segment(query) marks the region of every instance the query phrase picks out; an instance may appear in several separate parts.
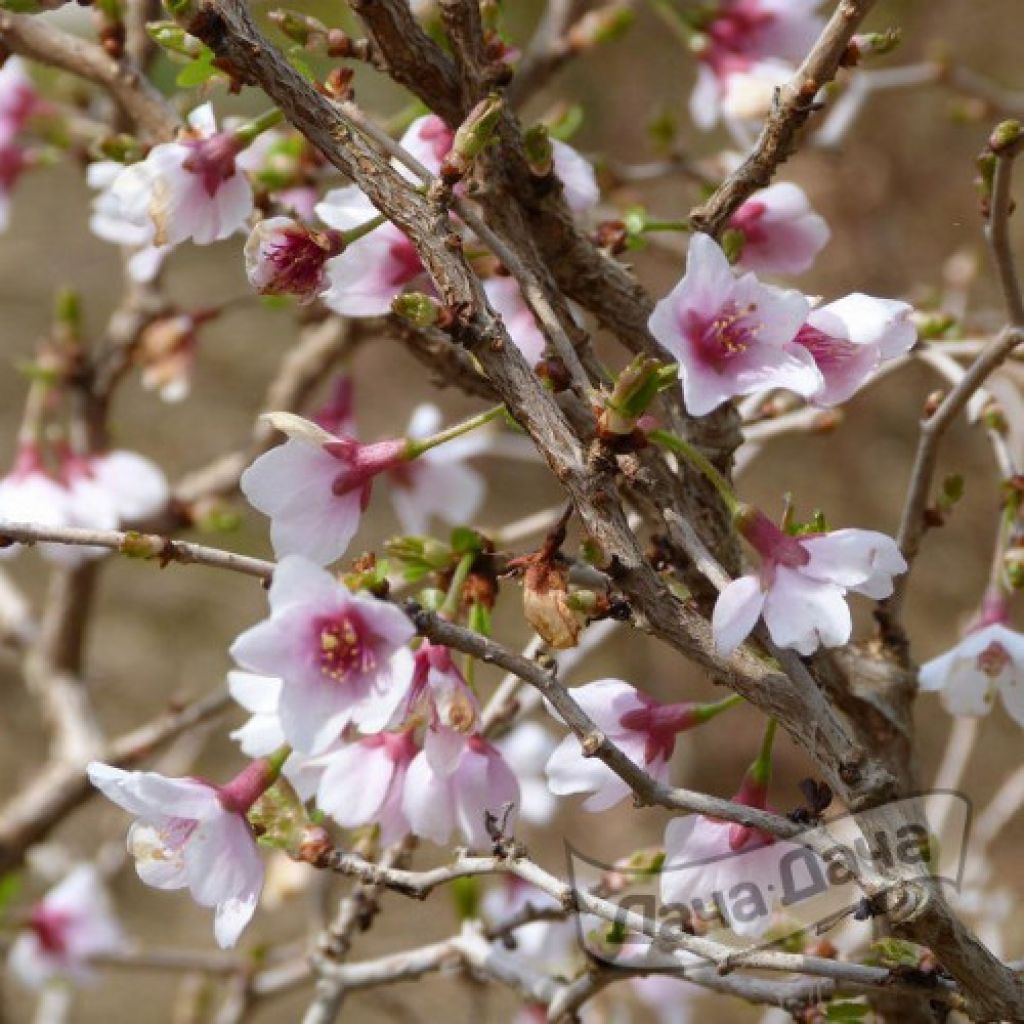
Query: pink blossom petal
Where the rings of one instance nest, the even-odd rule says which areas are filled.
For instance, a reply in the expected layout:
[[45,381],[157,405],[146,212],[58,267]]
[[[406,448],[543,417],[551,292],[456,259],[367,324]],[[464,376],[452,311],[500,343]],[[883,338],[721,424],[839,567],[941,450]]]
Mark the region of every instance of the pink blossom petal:
[[742,576],[730,582],[720,594],[713,609],[712,626],[716,650],[723,656],[729,657],[752,632],[762,612],[766,595],[757,576]]

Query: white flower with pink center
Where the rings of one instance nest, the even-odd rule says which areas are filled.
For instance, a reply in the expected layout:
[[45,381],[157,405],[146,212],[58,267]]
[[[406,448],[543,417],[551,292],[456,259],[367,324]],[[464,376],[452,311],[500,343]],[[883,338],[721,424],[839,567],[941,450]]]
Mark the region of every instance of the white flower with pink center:
[[218,131],[210,104],[205,104],[190,113],[187,126],[177,141],[156,145],[142,161],[124,168],[95,203],[104,223],[92,225],[103,238],[116,234],[115,223],[124,224],[124,238],[110,238],[132,245],[174,246],[189,239],[202,246],[228,237],[244,226],[253,208],[253,190],[238,158],[246,144],[235,131]]
[[294,295],[304,302],[309,302],[330,286],[326,263],[341,251],[341,238],[334,232],[316,232],[287,217],[273,217],[259,221],[251,232],[244,249],[247,278],[257,293],[268,295]]
[[822,388],[809,398],[814,404],[827,407],[843,403],[873,377],[883,362],[904,356],[917,342],[917,332],[911,318],[914,308],[907,303],[854,293],[843,298],[812,310],[805,324],[795,336],[794,345],[802,347],[811,355],[824,379]]
[[407,771],[419,749],[411,729],[395,733],[382,732],[344,744],[321,759],[325,765],[316,796],[317,806],[344,828],[353,829],[373,825],[379,826],[379,842],[388,845],[404,837],[411,830],[402,805]]
[[748,116],[750,105],[737,102],[737,93],[744,88],[736,82],[773,78],[779,85],[793,73],[786,62],[798,62],[806,55],[824,27],[824,20],[816,13],[821,0],[724,0],[701,28],[698,77],[690,102],[691,115],[698,127],[706,130],[714,127],[723,111],[726,115]]
[[[661,898],[664,904],[689,907],[706,920],[718,913],[724,924],[739,936],[756,938],[762,936],[772,922],[775,901],[780,897],[779,861],[801,848],[779,840],[760,830],[700,815],[689,815],[669,821],[664,837],[665,857],[660,876]],[[757,783],[748,774],[734,802],[761,809],[768,809],[766,785]]]
[[[379,316],[390,312],[392,301],[417,282],[428,288],[424,269],[413,244],[401,230],[388,221],[348,244],[341,254],[328,261],[325,270],[330,284],[320,297],[332,310],[344,316],[357,317]],[[356,185],[330,191],[316,208],[317,217],[334,231],[349,232],[366,224],[378,215],[378,211]]]
[[83,864],[72,869],[64,879],[31,908],[23,931],[11,947],[7,966],[20,981],[30,988],[39,988],[54,978],[80,983],[92,980],[88,961],[93,957],[117,952],[123,948],[125,940],[100,877],[92,866]]
[[369,733],[385,728],[408,690],[412,674],[412,655],[405,646],[416,633],[408,618],[395,606],[367,595],[353,593],[323,569],[300,556],[289,556],[277,563],[269,593],[270,617],[238,636],[231,648],[231,654],[242,669],[282,680],[277,709],[285,739],[302,754],[317,755],[337,740],[350,721]]
[[939,693],[943,705],[950,714],[975,717],[986,715],[991,711],[998,693],[1007,711],[1019,724],[1024,725],[1024,636],[1009,628],[1006,601],[1000,593],[987,596],[979,620],[954,647],[921,666],[919,680],[920,690]]
[[[414,460],[396,461],[387,471],[392,505],[405,533],[409,535],[423,535],[428,533],[432,519],[437,518],[453,527],[472,522],[482,506],[486,493],[486,485],[483,476],[466,463],[469,458],[487,451],[493,439],[486,430],[478,430],[428,450]],[[435,434],[442,426],[442,412],[433,404],[422,404],[414,410],[406,432],[407,438],[421,440]]]
[[[670,762],[677,734],[698,724],[694,706],[688,703],[660,704],[624,681],[616,679],[603,679],[572,689],[572,696],[594,722],[598,729],[632,761],[662,783],[668,781]],[[613,807],[631,794],[630,786],[597,758],[584,758],[576,735],[565,737],[549,758],[545,769],[551,791],[556,794],[592,793],[583,805],[587,811],[598,812]]]
[[737,266],[761,274],[798,274],[808,270],[830,238],[830,231],[825,220],[811,208],[805,193],[796,185],[784,182],[757,192],[739,207],[729,220],[728,228],[742,234],[742,246]]
[[502,319],[511,339],[531,367],[541,361],[544,355],[546,340],[515,279],[509,276],[494,276],[483,281],[483,289],[492,308]]
[[805,297],[797,291],[777,289],[760,283],[753,273],[735,276],[722,249],[707,235],[698,233],[691,239],[685,277],[656,306],[648,324],[653,335],[678,361],[685,405],[692,415],[704,416],[730,398],[778,386],[808,397],[821,389],[823,379],[808,351],[790,344],[807,318],[809,306]]
[[736,513],[737,526],[761,557],[760,572],[735,579],[721,592],[714,608],[712,624],[716,647],[722,655],[729,655],[744,641],[762,616],[775,644],[809,656],[820,646],[835,647],[848,643],[852,629],[852,619],[845,595],[851,591],[876,600],[889,596],[893,589],[893,577],[906,571],[907,565],[894,540],[882,533],[857,529],[845,529],[822,534],[787,535],[758,510],[747,507]]
[[467,737],[452,732],[427,729],[423,748],[411,763],[406,777],[403,798],[403,810],[413,833],[441,845],[448,843],[453,830],[457,829],[471,848],[480,850],[488,849],[493,843],[485,825],[486,815],[491,815],[499,825],[506,821],[511,827],[520,798],[519,787],[515,776],[497,749],[478,733]]
[[169,890],[188,888],[197,904],[215,909],[215,937],[221,947],[232,947],[253,915],[263,883],[264,869],[246,813],[268,785],[267,764],[256,761],[229,783],[221,787],[192,778],[172,779],[150,772],[131,772],[93,761],[88,768],[89,780],[109,799],[138,818],[128,832],[128,848],[135,859],[137,874],[150,887]]
[[260,457],[241,475],[240,488],[251,505],[271,519],[271,540],[277,556],[298,554],[324,565],[335,561],[347,550],[369,501],[374,478],[381,473],[405,465],[407,445],[404,438],[363,445],[352,438],[331,434],[316,424],[288,413],[269,414],[268,420],[290,438]]

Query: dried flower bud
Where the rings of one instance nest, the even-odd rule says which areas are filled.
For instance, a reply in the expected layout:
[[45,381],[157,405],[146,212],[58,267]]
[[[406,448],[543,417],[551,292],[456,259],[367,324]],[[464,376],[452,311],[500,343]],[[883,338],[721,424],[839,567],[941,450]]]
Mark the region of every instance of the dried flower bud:
[[583,624],[581,616],[572,609],[568,601],[568,577],[565,569],[545,561],[531,565],[526,571],[523,582],[524,588],[523,603],[525,619],[553,649],[560,650],[576,646]]

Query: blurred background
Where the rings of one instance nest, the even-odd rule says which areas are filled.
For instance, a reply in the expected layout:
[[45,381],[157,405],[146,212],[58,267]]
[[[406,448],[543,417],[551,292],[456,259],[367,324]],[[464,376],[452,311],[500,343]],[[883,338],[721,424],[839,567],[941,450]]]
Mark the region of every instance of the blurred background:
[[[839,152],[804,151],[782,168],[781,178],[799,183],[832,227],[833,239],[798,287],[831,299],[855,290],[930,305],[939,301],[949,260],[977,261],[978,274],[969,291],[968,337],[997,328],[1002,315],[983,243],[974,187],[974,160],[999,112],[938,85],[877,95],[868,104]],[[88,650],[88,682],[103,725],[112,736],[153,716],[172,699],[199,695],[223,685],[231,639],[265,614],[261,587],[245,577],[205,569],[111,560],[105,567]],[[88,233],[89,195],[80,168],[66,163],[27,175],[16,195],[10,228],[0,239],[0,328],[6,372],[0,375],[0,456],[10,459],[26,386],[15,369],[47,329],[56,287],[80,289],[88,326],[98,333],[119,297],[120,263],[117,251]],[[940,383],[921,368],[892,376],[850,402],[837,432],[774,441],[741,480],[742,495],[775,514],[790,491],[802,512],[821,507],[831,524],[895,532],[924,398]],[[245,441],[274,367],[297,336],[293,316],[243,301],[205,329],[191,396],[181,405],[163,404],[131,377],[121,389],[113,413],[114,442],[158,460],[172,480]],[[584,116],[572,143],[598,163],[636,164],[659,158],[648,124],[668,116],[679,122],[679,143],[693,159],[712,158],[731,143],[725,134],[701,134],[688,125],[686,109],[695,63],[641,2],[636,23],[624,38],[572,64],[529,107],[526,118],[548,115],[555,104],[579,104]],[[914,657],[920,662],[949,647],[974,609],[985,580],[1000,497],[984,432],[960,423],[944,449],[940,472],[963,473],[967,493],[946,526],[926,540],[908,607]],[[904,44],[877,66],[898,66],[942,55],[1024,95],[1019,46],[1024,16],[1015,0],[881,0],[868,27],[900,26]],[[365,439],[396,433],[419,402],[436,400],[452,417],[479,407],[453,391],[436,392],[420,366],[385,336],[360,347],[352,362],[359,430]],[[520,836],[549,870],[565,872],[565,842],[607,859],[660,841],[667,815],[622,806],[595,818],[568,798],[554,827]],[[505,991],[486,995],[468,983],[434,977],[419,984],[352,996],[343,1019],[366,1022],[420,1020],[442,1010],[451,1021],[510,1020],[513,1010]],[[634,633],[605,644],[568,678],[575,683],[616,675],[666,699],[711,699],[715,688],[666,649]],[[756,751],[763,722],[745,707],[678,743],[674,781],[730,796]],[[211,947],[211,917],[185,897],[144,889],[128,866],[111,885],[128,933],[161,946]],[[111,972],[77,998],[72,1019],[84,1022],[173,1021],[174,977]],[[0,659],[5,743],[0,744],[0,796],[9,796],[34,775],[45,757],[47,737],[12,657]],[[238,240],[203,248],[183,246],[170,260],[166,277],[169,295],[194,309],[248,294]],[[391,895],[373,931],[358,939],[352,957],[362,958],[451,934],[456,919],[447,893],[438,891],[424,907]],[[496,526],[559,501],[559,489],[540,465],[494,461],[484,464],[490,492],[479,526]],[[968,774],[967,795],[982,806],[1020,760],[1020,730],[998,706],[985,722]],[[700,197],[692,181],[678,177],[608,191],[603,217],[640,202],[656,217],[681,220]],[[76,857],[90,857],[102,839],[120,839],[126,816],[94,799],[53,837]],[[682,273],[684,238],[628,254],[653,295],[663,294]],[[923,696],[916,709],[923,781],[933,776],[952,722],[933,697]],[[304,896],[271,913],[259,913],[242,946],[300,938],[307,926]],[[220,778],[243,763],[225,733],[245,717],[236,711],[209,732],[196,773]],[[802,755],[782,736],[772,801],[783,810],[801,802],[795,783],[809,772]],[[253,555],[270,555],[265,520],[238,504],[243,521],[237,532],[206,539]],[[356,98],[368,109],[389,117],[407,102],[384,78],[359,69]],[[379,488],[353,551],[372,548],[397,529],[383,488]],[[496,631],[511,646],[528,640],[515,583],[505,589]],[[45,590],[46,564],[32,551],[3,567],[36,599]],[[543,4],[506,2],[510,38],[524,42]],[[757,1012],[703,996],[695,1019],[756,1020]],[[299,1020],[306,993],[270,1004],[252,1019],[265,1022]],[[1008,871],[1019,862],[1024,825],[1019,819],[1003,835],[995,855]],[[254,112],[264,106],[257,96],[226,97],[220,88],[212,96],[219,112]],[[2,994],[10,1021],[30,1020],[30,1002],[12,982]],[[347,26],[344,4],[293,4],[335,25]],[[1004,937],[1007,955],[1021,955],[1020,924]],[[602,354],[615,367],[624,360],[604,338]],[[40,888],[31,875],[24,880],[24,900]]]

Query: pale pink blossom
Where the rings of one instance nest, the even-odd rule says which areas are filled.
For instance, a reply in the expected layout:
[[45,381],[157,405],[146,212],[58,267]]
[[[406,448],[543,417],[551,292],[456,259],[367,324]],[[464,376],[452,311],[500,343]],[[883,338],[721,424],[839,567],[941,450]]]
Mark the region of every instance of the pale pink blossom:
[[336,232],[316,232],[287,217],[278,216],[259,221],[250,234],[244,249],[247,278],[257,293],[268,295],[294,295],[304,302],[310,302],[330,285],[326,266],[329,260],[341,250],[341,238]]
[[700,1014],[694,1004],[700,997],[702,990],[699,986],[681,977],[670,974],[653,974],[643,977],[637,977],[630,980],[630,985],[638,1000],[651,1010],[658,1024],[692,1024],[700,1019]]
[[96,201],[96,209],[104,219],[103,229],[110,235],[113,222],[122,223],[126,237],[111,239],[133,245],[173,246],[189,239],[202,246],[230,236],[244,226],[253,208],[252,186],[237,160],[245,144],[235,132],[217,130],[211,106],[206,103],[189,114],[188,125],[175,142],[157,144],[142,161],[125,167]]
[[452,733],[445,735],[428,728],[423,749],[413,760],[407,772],[403,797],[403,810],[413,833],[441,845],[447,844],[454,828],[458,830],[470,847],[480,850],[489,848],[493,842],[485,826],[486,815],[490,814],[500,826],[508,813],[507,822],[512,825],[520,798],[518,783],[515,776],[495,747],[477,733],[467,737]]
[[907,565],[893,539],[879,532],[856,529],[844,529],[823,534],[787,535],[757,510],[748,509],[738,517],[739,528],[761,557],[759,572],[734,579],[720,594],[711,619],[716,647],[723,655],[730,655],[750,633],[762,615],[774,643],[808,656],[820,646],[835,647],[848,643],[853,625],[845,595],[850,591],[878,600],[892,594],[894,577],[906,571]]
[[979,619],[961,640],[949,650],[921,666],[919,674],[920,690],[939,693],[943,705],[950,714],[975,717],[986,715],[991,711],[998,693],[1007,711],[1019,724],[1024,725],[1024,636],[1008,627],[1006,600],[999,594],[992,594],[986,600]]
[[757,192],[739,207],[729,220],[728,228],[743,235],[737,266],[761,274],[798,274],[808,270],[831,236],[825,220],[812,209],[803,190],[791,183],[783,182]]
[[483,282],[484,291],[492,308],[502,319],[511,339],[531,367],[541,361],[544,355],[546,340],[522,294],[517,281],[509,276],[493,276]]
[[547,784],[544,768],[558,742],[545,727],[532,720],[523,720],[495,740],[495,745],[519,781],[521,793],[519,816],[521,820],[535,826],[549,825],[558,811],[558,802]]
[[[472,521],[481,508],[486,492],[485,482],[481,474],[466,464],[469,458],[487,451],[491,443],[491,435],[485,430],[477,430],[428,450],[414,460],[398,460],[387,469],[391,501],[404,532],[409,535],[423,535],[428,533],[431,520],[437,518],[452,526],[461,525]],[[433,404],[422,404],[414,410],[405,434],[412,440],[421,440],[435,434],[442,427],[441,411]]]
[[[677,734],[699,723],[693,704],[661,704],[620,679],[603,679],[572,689],[573,697],[604,735],[624,752],[630,760],[647,771],[656,780],[666,782],[669,776],[669,763],[674,749]],[[632,794],[629,785],[598,759],[584,757],[577,736],[567,735],[550,756],[545,769],[551,791],[559,795],[588,792],[592,794],[583,805],[586,810],[596,812],[609,809]]]
[[407,442],[402,438],[363,445],[351,437],[337,436],[310,422],[292,414],[269,414],[269,421],[290,438],[257,459],[241,476],[240,487],[250,504],[271,519],[271,540],[277,556],[298,554],[324,565],[337,560],[347,550],[367,506],[375,476],[405,463]]
[[448,647],[424,641],[415,652],[412,678],[406,695],[393,717],[392,724],[398,726],[422,718],[429,727],[439,733],[446,730],[465,735],[478,731],[481,711],[478,699],[456,665]]
[[595,172],[592,164],[571,146],[557,139],[551,139],[554,170],[563,185],[563,193],[567,204],[574,213],[581,214],[593,209],[600,200],[600,192]]
[[32,116],[46,108],[41,99],[22,59],[11,54],[4,61],[0,69],[0,141],[11,137],[21,131]]
[[[661,899],[666,906],[686,907],[706,920],[717,910],[724,924],[738,936],[760,938],[771,924],[776,902],[782,894],[779,871],[780,859],[801,848],[779,840],[760,830],[700,815],[693,814],[672,819],[666,828],[664,841],[665,858],[660,875]],[[768,810],[766,786],[753,780],[749,772],[733,802]]]
[[123,948],[125,940],[100,877],[92,866],[81,864],[70,871],[64,879],[33,906],[28,916],[25,929],[11,945],[8,967],[22,983],[32,988],[38,988],[55,978],[80,983],[92,980],[88,962],[93,957],[117,952]]
[[[517,959],[548,974],[572,976],[583,956],[578,943],[577,924],[570,917],[563,920],[534,921],[515,930],[515,949],[508,952]],[[492,927],[497,927],[528,908],[542,910],[558,908],[558,903],[551,895],[509,873],[489,887],[481,902],[482,918]]]
[[[237,742],[241,751],[250,758],[268,757],[287,743],[278,712],[280,695],[283,684],[281,679],[235,670],[228,673],[228,690],[234,701],[250,713],[250,717],[246,723],[229,733],[230,738]],[[315,793],[323,773],[323,764],[318,760],[294,752],[286,759],[281,773],[304,801],[310,799]]]
[[321,759],[325,765],[316,796],[317,806],[344,828],[353,829],[375,824],[379,829],[379,842],[388,845],[404,837],[411,831],[402,805],[407,771],[418,750],[412,729],[396,732],[381,732],[344,744]]
[[[435,176],[439,174],[442,163],[452,148],[455,133],[437,114],[428,114],[415,119],[408,127],[399,140],[399,145],[418,161],[431,174]],[[401,162],[393,159],[393,166],[408,180],[418,184],[420,179]]]
[[778,386],[808,397],[820,389],[823,379],[808,351],[790,344],[807,317],[810,306],[799,291],[785,291],[762,284],[752,272],[736,277],[718,243],[700,232],[691,239],[685,277],[656,306],[648,324],[653,335],[678,361],[685,405],[693,416],[705,415],[730,398]]
[[108,452],[79,457],[70,456],[64,462],[64,477],[70,489],[72,504],[81,491],[95,488],[110,507],[117,525],[143,522],[164,509],[170,498],[170,489],[164,473],[154,462],[136,453],[124,450],[115,450]]
[[812,310],[793,342],[810,353],[824,379],[824,385],[809,398],[816,405],[833,406],[844,402],[873,377],[882,363],[906,355],[917,341],[917,331],[911,319],[913,308],[908,303],[855,293]]
[[[698,126],[706,130],[715,126],[721,113],[734,116],[749,116],[749,103],[738,104],[735,95],[740,86],[736,80],[769,79],[769,69],[783,68],[802,59],[816,40],[825,23],[816,12],[821,0],[724,0],[700,29],[698,54],[699,60],[698,80],[690,101],[691,115]],[[791,67],[784,73],[775,73],[775,81],[781,85],[792,73]],[[733,95],[732,107],[728,103],[730,91]]]
[[[0,523],[29,523],[58,528],[68,525],[68,489],[45,468],[38,448],[33,444],[26,443],[19,446],[12,469],[0,482]],[[62,545],[39,545],[45,557],[60,561]],[[9,557],[20,551],[21,545],[14,544],[0,549],[0,557]]]
[[[324,265],[330,286],[320,295],[325,304],[341,315],[355,317],[379,316],[388,313],[395,298],[417,283],[428,287],[424,269],[413,244],[401,230],[388,221],[347,245],[344,251]],[[330,191],[316,208],[317,217],[334,231],[349,232],[364,225],[378,215],[378,211],[356,185]]]
[[278,699],[278,714],[285,739],[302,754],[318,755],[337,739],[350,721],[369,733],[384,728],[407,692],[412,676],[412,657],[406,646],[416,632],[406,616],[395,606],[365,594],[354,593],[320,567],[299,556],[287,556],[277,564],[269,592],[270,616],[235,639],[230,652],[243,670],[283,680]]
[[172,779],[150,772],[129,772],[95,761],[88,766],[89,780],[109,799],[137,817],[128,832],[128,848],[135,859],[137,874],[148,886],[169,890],[187,888],[200,906],[215,908],[215,937],[221,947],[233,946],[255,911],[265,872],[246,813],[266,787],[266,765],[257,761],[230,783],[220,787],[192,778]]

